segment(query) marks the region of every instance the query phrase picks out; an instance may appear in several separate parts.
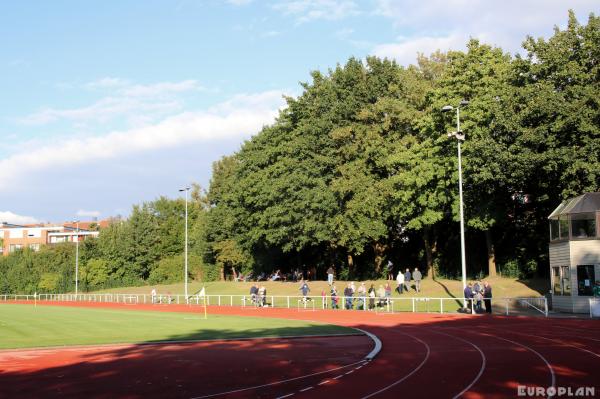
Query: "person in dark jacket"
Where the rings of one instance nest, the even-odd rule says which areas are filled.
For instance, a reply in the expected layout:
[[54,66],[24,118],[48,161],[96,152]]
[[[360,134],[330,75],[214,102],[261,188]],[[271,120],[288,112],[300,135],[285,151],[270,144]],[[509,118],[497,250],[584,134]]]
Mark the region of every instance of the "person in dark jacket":
[[350,284],[348,284],[346,288],[344,290],[345,304],[345,308],[348,309],[352,309],[353,293],[353,291]]
[[492,295],[492,288],[490,284],[486,281],[484,281],[483,286],[484,284],[483,293],[485,309],[486,313],[492,314],[492,307],[491,303]]
[[404,274],[404,285],[406,292],[409,292],[411,277],[412,277],[409,269],[407,268]]
[[418,268],[415,268],[415,269],[412,276],[415,282],[415,290],[418,292],[420,292],[420,284],[422,279],[422,275]]
[[472,311],[472,302],[473,295],[472,284],[470,283],[465,287],[464,292],[464,297],[466,301],[467,305],[466,308],[469,312]]

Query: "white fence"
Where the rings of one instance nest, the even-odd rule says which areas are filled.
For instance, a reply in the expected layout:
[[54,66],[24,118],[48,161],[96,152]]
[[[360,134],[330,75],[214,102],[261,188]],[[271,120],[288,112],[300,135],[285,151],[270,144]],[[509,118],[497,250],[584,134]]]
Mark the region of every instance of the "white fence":
[[[97,293],[95,294],[47,294],[25,295],[0,295],[0,301],[86,302],[99,303],[145,304],[165,305],[174,304],[203,305],[205,300],[207,305],[228,306],[240,306],[246,308],[270,307],[279,308],[294,308],[302,310],[333,309],[366,311],[370,310],[380,313],[414,312],[425,313],[485,313],[485,301],[477,301],[473,299],[455,298],[404,297],[374,298],[358,296],[350,297],[338,296],[336,300],[329,296],[279,296],[269,295],[262,298],[250,295],[208,295],[204,298],[196,295],[187,298],[183,295],[158,294],[154,296],[146,294],[133,294]],[[537,314],[548,315],[548,306],[546,297],[533,297],[529,298],[493,298],[491,302],[494,313],[509,315],[526,315]],[[590,299],[590,315],[592,315],[592,303]]]

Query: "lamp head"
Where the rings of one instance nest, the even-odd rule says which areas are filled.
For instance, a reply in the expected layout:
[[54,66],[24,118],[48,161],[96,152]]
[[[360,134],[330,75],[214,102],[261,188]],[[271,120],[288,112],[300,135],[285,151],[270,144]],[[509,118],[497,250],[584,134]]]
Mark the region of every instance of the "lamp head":
[[449,105],[447,105],[441,108],[442,113],[443,112],[448,112],[453,110],[454,108],[451,106]]
[[463,99],[460,103],[459,105],[462,107],[464,107],[468,105],[469,103],[469,101]]

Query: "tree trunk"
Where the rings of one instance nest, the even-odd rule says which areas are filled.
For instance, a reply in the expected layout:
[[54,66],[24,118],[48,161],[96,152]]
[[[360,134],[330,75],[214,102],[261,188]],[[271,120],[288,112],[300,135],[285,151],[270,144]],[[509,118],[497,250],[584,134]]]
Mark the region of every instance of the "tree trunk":
[[427,270],[427,275],[434,279],[436,278],[435,273],[433,262],[434,255],[436,251],[436,240],[431,238],[431,228],[427,227],[424,230],[423,237],[425,249],[426,256]]
[[485,234],[487,249],[488,262],[489,276],[492,277],[496,276],[497,272],[496,268],[495,249],[491,233],[491,229],[485,230]]
[[348,268],[348,277],[349,279],[353,279],[354,277],[354,264],[352,255],[349,253],[347,254]]
[[382,265],[384,258],[385,253],[388,249],[388,245],[380,243],[381,242],[376,242],[372,244],[375,256],[374,262],[375,264],[375,270],[376,274],[380,274],[382,269]]
[[218,265],[219,265],[219,269],[220,281],[224,281],[225,279],[225,275],[224,264],[219,262]]

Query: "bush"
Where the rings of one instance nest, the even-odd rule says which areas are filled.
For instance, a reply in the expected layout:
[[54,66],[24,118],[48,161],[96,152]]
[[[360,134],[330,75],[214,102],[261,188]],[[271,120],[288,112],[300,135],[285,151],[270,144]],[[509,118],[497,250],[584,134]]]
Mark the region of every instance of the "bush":
[[[184,268],[185,260],[183,255],[178,255],[166,258],[160,260],[150,274],[148,281],[151,284],[177,283],[183,281],[184,277]],[[188,255],[188,276],[198,280],[202,281],[204,277],[204,268],[201,258],[195,255]]]

